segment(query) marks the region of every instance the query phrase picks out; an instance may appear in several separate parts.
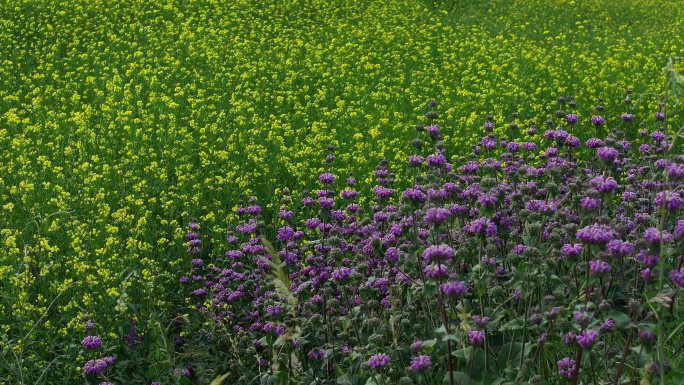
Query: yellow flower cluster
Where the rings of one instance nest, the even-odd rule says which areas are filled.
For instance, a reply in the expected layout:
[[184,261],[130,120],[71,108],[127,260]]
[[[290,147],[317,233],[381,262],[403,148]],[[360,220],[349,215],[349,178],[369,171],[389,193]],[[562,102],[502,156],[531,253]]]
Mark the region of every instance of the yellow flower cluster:
[[[199,219],[208,233],[222,234],[241,193],[259,195],[262,202],[272,202],[275,188],[315,189],[327,144],[336,145],[338,158],[333,171],[342,176],[353,170],[366,192],[372,180],[369,172],[383,156],[400,175],[410,149],[411,127],[422,120],[426,100],[437,99],[441,116],[438,122],[453,155],[475,141],[486,113],[503,123],[510,112],[519,111],[521,120],[544,120],[554,109],[552,101],[557,94],[574,94],[585,119],[596,98],[619,99],[627,86],[641,92],[658,90],[660,71],[668,55],[682,54],[684,9],[678,0],[610,1],[596,0],[540,0],[465,2],[453,9],[428,1],[409,0],[291,1],[205,0],[193,2],[40,0],[8,3],[0,14],[0,177],[0,288],[10,299],[0,303],[0,326],[21,317],[28,323],[0,329],[4,335],[20,334],[47,312],[42,326],[67,337],[81,328],[80,315],[85,312],[103,324],[127,321],[118,311],[131,302],[163,307],[166,291],[186,259],[183,246],[184,227],[191,216]],[[63,292],[51,309],[46,306]]]

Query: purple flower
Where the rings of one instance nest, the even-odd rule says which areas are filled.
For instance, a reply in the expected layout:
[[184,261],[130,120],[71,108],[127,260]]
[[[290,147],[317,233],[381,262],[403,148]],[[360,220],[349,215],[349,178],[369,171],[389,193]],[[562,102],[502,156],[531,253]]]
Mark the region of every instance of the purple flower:
[[511,249],[511,253],[515,255],[521,255],[527,248],[527,246],[519,244],[518,244]]
[[592,116],[591,121],[593,125],[597,126],[601,126],[604,122],[605,121],[603,117],[599,116]]
[[196,267],[201,267],[203,264],[203,260],[198,258],[196,258],[191,260],[191,264]]
[[497,194],[488,193],[484,193],[478,197],[478,202],[484,207],[489,207],[493,206],[497,203],[498,199],[496,195]]
[[583,348],[590,348],[595,342],[599,335],[598,331],[588,329],[584,329],[580,334],[575,337],[579,345]]
[[663,141],[665,138],[665,134],[661,131],[654,131],[650,136],[654,141],[659,142]]
[[567,115],[566,115],[565,119],[567,124],[572,125],[578,122],[578,115],[571,113]]
[[[602,174],[593,178],[589,181],[589,185],[595,188],[599,193],[606,194],[613,194],[616,190],[618,188],[618,184],[616,180],[611,177],[604,177]],[[601,149],[598,151],[600,152],[603,150]]]
[[477,327],[482,328],[483,328],[489,323],[490,319],[489,317],[482,317],[475,315],[472,318]]
[[605,244],[613,239],[613,232],[611,228],[605,225],[592,225],[584,227],[577,232],[577,238],[580,242],[584,243],[593,244]]
[[680,164],[672,163],[667,166],[667,170],[668,176],[670,180],[680,180],[684,179],[684,164]]
[[102,344],[102,340],[97,336],[86,336],[81,342],[81,344],[84,348],[89,349],[95,349],[99,348]]
[[555,147],[550,147],[545,150],[545,155],[550,158],[557,157],[558,155],[558,149]]
[[610,266],[607,262],[597,259],[595,260],[589,261],[590,270],[594,275],[599,276],[604,275],[610,272]]
[[678,192],[668,191],[670,190],[666,190],[661,192],[657,193],[656,198],[656,203],[659,207],[665,205],[666,209],[670,211],[676,211],[680,209],[684,205],[684,201]]
[[496,148],[497,144],[497,140],[488,136],[486,136],[481,139],[481,146],[488,150],[492,150]]
[[634,116],[633,114],[625,113],[624,113],[620,115],[620,119],[624,122],[630,122],[633,120]]
[[520,144],[517,142],[509,142],[507,145],[507,147],[508,151],[514,153],[518,151],[520,147]]
[[659,232],[657,228],[651,227],[646,230],[644,234],[645,239],[650,242],[654,244],[660,243],[662,234],[662,239],[663,243],[668,243],[675,239],[673,235],[666,231]]
[[580,139],[574,136],[568,136],[565,141],[565,145],[569,146],[570,147],[579,147],[580,143]]
[[678,270],[672,270],[669,275],[671,280],[679,287],[684,287],[684,267],[683,267]]
[[597,138],[591,138],[587,140],[586,145],[589,148],[599,148],[603,146],[603,142],[599,139]]
[[655,120],[658,121],[663,121],[665,118],[665,113],[661,112],[655,112]]
[[648,255],[646,250],[642,250],[635,256],[636,260],[644,264],[646,267],[651,268],[655,266],[658,263],[659,259],[658,255],[654,254]]
[[301,203],[303,206],[308,207],[312,206],[314,203],[314,201],[312,197],[304,197],[303,199],[302,197]]
[[556,141],[560,142],[564,142],[567,138],[569,135],[570,134],[566,131],[562,129],[557,129],[559,130],[555,130],[554,133],[553,137]]
[[646,342],[650,342],[654,341],[657,335],[655,335],[657,334],[652,332],[639,330],[638,333],[639,339],[640,337],[642,341]]
[[460,297],[464,295],[467,291],[467,287],[463,282],[457,281],[452,281],[439,285],[444,295],[449,296]]
[[476,174],[479,170],[479,163],[476,161],[469,161],[464,165],[460,167],[459,166],[459,171],[463,174],[468,174],[468,173],[472,174]]
[[253,216],[259,215],[262,211],[261,207],[256,205],[250,205],[247,209],[247,213]]
[[473,346],[478,346],[482,344],[484,340],[485,335],[483,331],[477,330],[472,330],[468,333],[469,339],[469,343]]
[[439,125],[434,124],[436,125],[430,125],[426,127],[426,131],[431,137],[435,137],[439,135],[440,132]]
[[562,337],[562,343],[567,346],[571,345],[575,340],[576,338],[576,334],[572,331],[571,330],[568,334]]
[[437,154],[433,154],[429,155],[426,159],[426,163],[431,166],[440,166],[445,165],[447,161],[445,156],[443,154],[439,153]]
[[485,217],[481,217],[469,223],[464,226],[464,231],[474,234],[479,234],[483,233],[487,237],[491,237],[496,235],[497,229],[495,224],[489,218]]
[[424,160],[422,156],[418,155],[411,155],[408,157],[409,165],[416,167],[422,165]]
[[556,363],[559,369],[558,373],[561,377],[572,378],[574,373],[576,369],[576,365],[575,361],[569,358],[564,358]]
[[379,353],[370,357],[368,361],[368,364],[372,369],[376,370],[384,368],[388,364],[390,360],[389,356],[383,353]]
[[438,245],[433,245],[427,248],[423,251],[422,256],[425,260],[430,261],[444,261],[453,258],[455,252],[452,248],[444,244]]
[[430,357],[426,355],[422,355],[415,357],[411,362],[409,369],[410,370],[415,372],[419,372],[424,370],[430,367],[431,365]]
[[582,208],[583,209],[590,212],[595,211],[599,209],[601,204],[601,200],[599,199],[589,197],[585,197],[580,199],[580,204]]
[[612,255],[617,256],[624,257],[629,255],[633,252],[633,247],[631,243],[622,241],[623,240],[615,239],[610,241],[607,245],[608,250]]
[[640,273],[645,282],[649,283],[653,281],[654,277],[654,275],[650,268],[642,269]]
[[451,212],[449,210],[441,208],[428,208],[424,217],[425,221],[429,223],[440,224],[444,222],[451,216]]
[[320,197],[318,199],[318,203],[321,208],[326,209],[332,209],[334,204],[334,198]]
[[607,163],[610,162],[614,162],[616,159],[618,155],[618,151],[615,149],[611,147],[601,147],[598,151],[598,155],[599,159]]
[[488,132],[491,132],[493,130],[494,126],[493,122],[487,121],[486,121],[483,126],[483,129]]
[[605,333],[611,331],[614,327],[614,321],[611,319],[607,319],[602,323],[600,327],[600,331],[601,333]]
[[412,201],[417,202],[423,202],[427,200],[427,196],[424,192],[419,189],[415,187],[406,190],[402,193],[402,197],[404,197]]
[[335,176],[327,172],[324,172],[319,175],[319,181],[324,184],[330,184],[334,182],[335,178]]
[[268,305],[266,311],[267,309],[267,314],[272,317],[274,317],[280,314],[281,312],[281,307],[277,305]]
[[525,142],[522,144],[522,148],[526,151],[532,151],[536,149],[537,147],[538,146],[534,143],[529,142]]
[[446,266],[442,264],[431,264],[424,269],[424,273],[428,278],[437,279],[448,277],[449,272]]
[[676,227],[675,225],[674,236],[679,238],[681,239],[684,239],[684,220],[678,220]]
[[152,381],[150,385],[161,385],[161,383],[156,381]]
[[543,200],[537,200],[533,199],[531,200],[530,200],[525,203],[525,207],[526,209],[531,211],[532,212],[545,212],[548,210],[548,206],[546,204]]
[[356,190],[350,189],[346,189],[341,192],[341,196],[345,199],[353,199],[357,197],[358,196],[358,192]]
[[[307,356],[313,360],[318,360],[324,357],[325,355],[325,351],[317,348],[315,348],[313,349],[307,353]],[[294,345],[294,340],[293,343]]]
[[[106,358],[111,358],[112,357],[105,357],[105,358],[99,359],[90,360],[86,362],[83,368],[84,373],[88,375],[98,375],[104,372],[110,362]],[[113,360],[110,361],[113,362]]]
[[349,268],[345,267],[340,267],[339,269],[333,270],[332,275],[333,280],[338,281],[340,281],[350,277],[351,271]]

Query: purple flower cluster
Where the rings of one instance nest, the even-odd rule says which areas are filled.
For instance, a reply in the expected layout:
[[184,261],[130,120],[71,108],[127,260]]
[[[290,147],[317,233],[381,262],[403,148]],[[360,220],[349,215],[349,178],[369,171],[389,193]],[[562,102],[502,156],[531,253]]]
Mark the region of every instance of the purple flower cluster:
[[368,364],[372,369],[377,370],[381,369],[388,365],[390,358],[389,356],[383,353],[379,353],[370,357],[368,361]]
[[[267,251],[260,241],[265,221],[255,200],[238,203],[238,223],[228,228],[226,253],[200,259],[198,225],[191,227],[186,239],[198,250],[188,255],[180,282],[198,317],[233,331],[250,348],[243,364],[262,371],[275,359],[264,342],[277,338],[289,345],[309,368],[335,360],[335,353],[343,357],[368,352],[367,366],[393,381],[430,369],[441,376],[446,367],[444,361],[432,363],[430,354],[445,355],[444,347],[428,341],[432,331],[412,326],[431,318],[443,330],[466,328],[453,343],[488,352],[506,335],[505,327],[511,320],[526,317],[530,341],[552,345],[559,359],[596,346],[602,333],[611,333],[608,339],[622,349],[625,328],[615,328],[618,318],[610,314],[613,309],[628,315],[635,324],[647,323],[646,313],[633,304],[640,301],[626,287],[648,288],[661,271],[672,287],[684,287],[684,269],[675,256],[657,253],[662,241],[667,250],[678,250],[684,240],[684,220],[674,219],[684,206],[680,183],[684,178],[683,160],[662,151],[660,130],[629,143],[630,134],[614,128],[607,137],[580,142],[572,133],[583,132],[584,124],[576,114],[556,111],[542,138],[522,139],[528,134],[511,129],[506,138],[495,135],[493,118],[488,117],[484,127],[488,131],[468,156],[452,154],[432,113],[427,126],[415,129],[419,138],[412,141],[414,155],[408,156],[409,178],[396,178],[383,158],[373,172],[376,185],[355,189],[356,180],[349,175],[343,191],[333,187],[338,177],[331,170],[318,175],[322,190],[301,192],[301,206],[296,192],[284,194],[280,207],[273,208],[278,226],[268,229],[273,242]],[[176,326],[178,350],[191,341],[196,345],[222,338],[207,330],[196,336]],[[532,291],[523,283],[535,270],[559,278],[550,287]],[[568,357],[557,361],[559,378],[552,373],[549,382],[577,376],[578,364]],[[388,332],[393,326],[392,313],[402,308],[402,330],[408,333],[389,343]],[[662,207],[670,211],[662,228],[655,228]],[[592,131],[603,132],[604,118],[594,117]],[[382,352],[399,350],[411,355],[400,360]],[[576,304],[596,304],[575,309],[573,323],[565,317]],[[648,153],[638,154],[639,141],[649,143]],[[429,307],[415,301],[415,294],[428,297]],[[454,318],[451,308],[470,312]],[[273,288],[273,269],[277,269],[279,283]],[[530,136],[536,133],[535,123],[530,122]],[[509,128],[517,127],[517,114]],[[446,159],[459,160],[452,166]],[[534,140],[545,142],[540,148]]]
[[83,368],[84,373],[88,375],[98,375],[103,373],[108,366],[112,365],[115,360],[114,357],[109,356],[100,359],[96,359],[90,360],[86,362]]
[[81,344],[84,348],[89,349],[98,349],[102,344],[102,340],[97,336],[86,336],[81,342]]
[[429,356],[425,355],[419,355],[412,360],[409,367],[410,370],[416,372],[420,372],[425,370],[429,368],[432,364]]
[[572,378],[576,369],[576,365],[575,361],[571,359],[566,357],[558,361],[557,364],[559,370],[558,372],[561,377]]
[[442,244],[440,245],[433,245],[425,249],[422,254],[423,259],[433,262],[438,261],[446,261],[452,259],[454,255],[454,250],[447,245]]
[[576,339],[579,345],[583,348],[589,348],[593,346],[599,335],[598,331],[586,329],[576,336]]
[[580,229],[577,233],[577,238],[580,242],[590,244],[606,244],[611,241],[614,237],[613,230],[609,226],[603,225],[591,225]]

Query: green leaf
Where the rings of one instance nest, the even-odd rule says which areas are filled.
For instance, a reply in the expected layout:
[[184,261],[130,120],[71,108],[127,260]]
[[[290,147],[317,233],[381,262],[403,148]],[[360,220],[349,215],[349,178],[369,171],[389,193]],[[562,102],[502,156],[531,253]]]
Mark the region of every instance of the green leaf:
[[436,295],[437,291],[437,286],[435,282],[429,281],[424,283],[423,287],[422,296],[428,298],[432,298]]
[[390,384],[392,383],[390,378],[384,375],[377,373],[370,377],[369,377],[367,381],[366,380],[366,385],[373,385]]
[[[482,385],[482,383],[478,381],[471,381],[470,377],[466,373],[458,371],[453,371],[454,385]],[[446,373],[443,382],[446,384],[450,384],[450,377],[449,373]]]
[[221,385],[225,379],[229,377],[229,375],[231,374],[227,373],[223,375],[218,377],[212,381],[210,385]]
[[521,354],[525,355],[523,358],[528,356],[530,352],[532,347],[532,343],[527,343],[523,352],[522,347],[522,343],[518,342],[513,343],[507,343],[503,345],[497,357],[497,364],[499,369],[504,370],[510,367],[510,366],[517,367],[517,363],[519,363],[521,359]]
[[422,347],[425,352],[429,355],[433,352],[435,346],[437,341],[436,339],[432,339],[430,340],[422,341]]
[[344,375],[340,376],[336,379],[336,383],[339,385],[353,385],[354,383],[354,377],[353,379],[350,373],[345,373]]
[[483,379],[485,371],[486,365],[486,356],[484,350],[477,346],[474,350],[472,358],[473,362],[473,379],[479,381]]
[[523,324],[517,319],[513,319],[499,328],[499,331],[506,331],[519,330],[523,328]]
[[504,379],[499,372],[493,371],[488,371],[484,376],[482,382],[483,385],[498,385],[505,381],[505,377]]
[[607,315],[605,319],[612,319],[614,322],[616,327],[620,329],[627,330],[632,326],[631,322],[629,318],[625,313],[617,311],[613,311]]
[[482,280],[478,280],[476,284],[476,288],[479,295],[482,296],[487,293],[487,289],[489,286],[489,282],[485,279],[480,279]]

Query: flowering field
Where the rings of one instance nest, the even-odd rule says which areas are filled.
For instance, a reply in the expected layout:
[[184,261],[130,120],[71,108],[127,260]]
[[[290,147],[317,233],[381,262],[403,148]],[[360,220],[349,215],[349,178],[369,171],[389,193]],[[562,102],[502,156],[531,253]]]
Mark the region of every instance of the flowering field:
[[[0,231],[4,245],[0,252],[0,383],[206,383],[225,373],[235,383],[461,383],[590,382],[597,379],[670,381],[682,369],[681,306],[675,293],[684,283],[682,266],[681,147],[673,141],[684,120],[680,100],[681,60],[662,74],[669,57],[684,54],[684,10],[679,1],[440,1],[436,0],[268,1],[32,1],[0,4]],[[539,264],[537,271],[525,271],[522,258]],[[521,170],[519,181],[505,172],[508,166]]]

